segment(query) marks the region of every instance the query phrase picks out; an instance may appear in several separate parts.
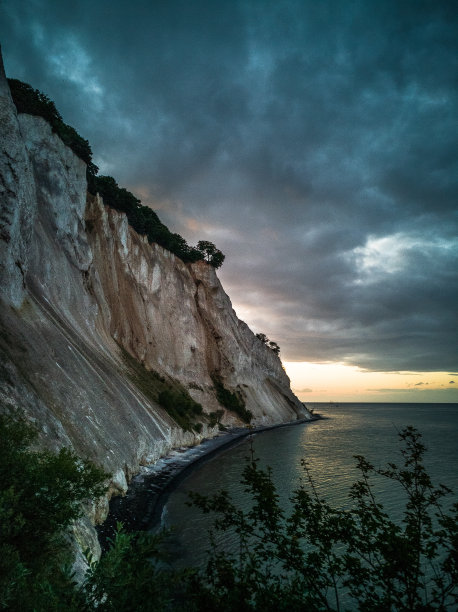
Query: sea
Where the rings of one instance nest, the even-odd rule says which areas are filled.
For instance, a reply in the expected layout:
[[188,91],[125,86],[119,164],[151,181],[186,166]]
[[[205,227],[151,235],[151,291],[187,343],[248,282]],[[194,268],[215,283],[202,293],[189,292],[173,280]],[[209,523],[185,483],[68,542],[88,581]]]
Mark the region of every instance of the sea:
[[[271,468],[282,506],[287,510],[290,506],[289,497],[306,477],[300,460],[305,459],[319,494],[335,507],[349,507],[348,489],[358,476],[355,455],[363,455],[376,467],[384,467],[388,462],[401,464],[399,433],[407,426],[414,426],[422,435],[422,440],[426,447],[425,464],[435,484],[444,484],[453,490],[454,494],[447,498],[446,506],[458,501],[458,404],[394,403],[311,403],[306,405],[324,418],[313,422],[275,429],[257,434],[218,454],[199,466],[170,494],[162,513],[161,526],[171,530],[167,547],[175,565],[205,567],[210,546],[209,534],[215,518],[189,505],[189,492],[194,491],[208,496],[220,490],[227,490],[237,507],[248,509],[250,501],[240,478],[247,459],[253,451],[261,466]],[[374,486],[377,499],[394,518],[401,520],[403,495],[391,481],[381,480]],[[236,552],[238,545],[237,536],[214,532],[215,542],[229,552]]]

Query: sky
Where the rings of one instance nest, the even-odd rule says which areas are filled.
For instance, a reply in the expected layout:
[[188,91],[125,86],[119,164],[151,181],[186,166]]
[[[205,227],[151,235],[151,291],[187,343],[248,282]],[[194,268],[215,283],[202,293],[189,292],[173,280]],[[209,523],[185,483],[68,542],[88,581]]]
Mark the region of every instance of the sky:
[[95,164],[159,213],[160,219],[194,245],[200,239],[213,241],[227,256],[218,274],[239,317],[280,345],[282,359],[297,394],[303,401],[458,401],[458,260],[458,21],[455,1],[393,0],[129,0],[0,0],[0,37],[7,75],[29,83],[50,96],[66,121],[91,142]]

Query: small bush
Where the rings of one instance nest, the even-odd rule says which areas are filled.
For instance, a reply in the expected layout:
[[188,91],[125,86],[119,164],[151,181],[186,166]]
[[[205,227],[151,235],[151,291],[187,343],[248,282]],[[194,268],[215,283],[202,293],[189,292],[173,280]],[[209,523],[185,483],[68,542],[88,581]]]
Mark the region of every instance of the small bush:
[[197,432],[192,423],[196,418],[196,417],[201,415],[203,411],[201,404],[192,399],[184,390],[178,390],[168,389],[161,392],[158,397],[158,401],[166,410],[171,417],[186,431],[193,429]]
[[159,403],[176,422],[181,427],[187,431],[191,430],[196,419],[203,414],[203,410],[202,405],[194,400],[189,394],[186,388],[178,381],[171,378],[166,378],[153,370],[148,370],[121,347],[121,352],[125,363],[128,367],[128,374],[130,379],[140,390],[145,396],[153,402]]
[[220,421],[223,415],[224,415],[224,411],[222,410],[218,410],[216,411],[210,412],[208,416],[209,420],[209,427],[214,427],[217,425],[221,425]]
[[220,404],[230,411],[234,412],[246,423],[250,423],[253,417],[251,411],[247,410],[245,406],[245,402],[240,392],[236,393],[232,392],[225,388],[220,376],[215,372],[212,377],[215,388],[217,398]]
[[263,333],[257,333],[256,336],[262,342],[269,348],[277,355],[279,355],[280,351],[280,347],[279,346],[276,342],[272,341]]

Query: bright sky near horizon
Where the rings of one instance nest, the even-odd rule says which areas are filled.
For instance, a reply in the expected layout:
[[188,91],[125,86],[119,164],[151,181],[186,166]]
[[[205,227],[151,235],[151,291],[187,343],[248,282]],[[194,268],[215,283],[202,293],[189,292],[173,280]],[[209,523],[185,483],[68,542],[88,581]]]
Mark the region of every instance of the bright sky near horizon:
[[193,244],[202,239],[214,242],[227,256],[218,274],[238,314],[253,330],[277,341],[294,389],[303,401],[458,401],[458,205],[458,84],[458,22],[454,0],[384,0],[380,2],[329,0],[171,0],[164,2],[113,0],[1,0],[0,5],[0,34],[7,75],[30,83],[53,99],[64,120],[90,141],[100,173],[110,175],[157,211],[162,221]]
[[285,362],[284,366],[291,380],[291,386],[296,395],[304,402],[368,402],[458,402],[458,374],[447,372],[376,372],[362,370],[356,367],[343,364],[319,364],[300,362]]

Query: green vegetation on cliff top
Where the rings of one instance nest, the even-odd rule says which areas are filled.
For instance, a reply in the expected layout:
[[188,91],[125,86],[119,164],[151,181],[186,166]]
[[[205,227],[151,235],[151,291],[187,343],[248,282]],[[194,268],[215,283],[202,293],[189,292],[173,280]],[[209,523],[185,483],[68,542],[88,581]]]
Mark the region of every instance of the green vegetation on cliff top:
[[141,235],[146,235],[150,243],[156,243],[173,253],[185,262],[207,261],[213,267],[218,268],[223,264],[225,256],[213,243],[206,241],[199,241],[196,247],[190,246],[183,237],[176,233],[172,233],[159,219],[157,215],[150,207],[142,205],[140,200],[127,190],[118,186],[114,178],[109,176],[98,176],[98,167],[92,162],[92,151],[89,142],[80,136],[73,127],[65,124],[54,103],[43,93],[27,84],[15,79],[7,79],[10,89],[13,101],[19,113],[25,113],[43,117],[50,125],[52,129],[72,151],[87,164],[87,173],[88,191],[94,195],[98,192],[107,205],[126,214],[130,225]]

